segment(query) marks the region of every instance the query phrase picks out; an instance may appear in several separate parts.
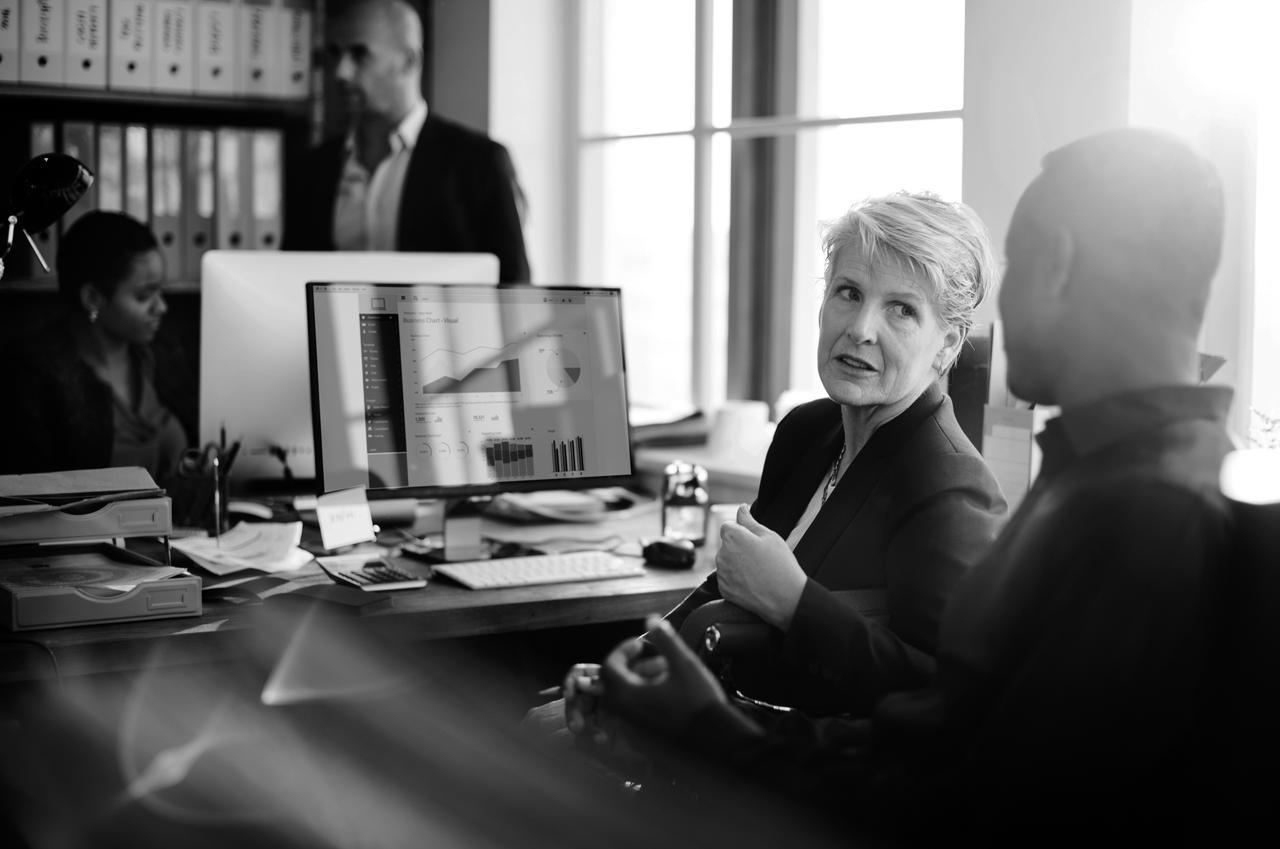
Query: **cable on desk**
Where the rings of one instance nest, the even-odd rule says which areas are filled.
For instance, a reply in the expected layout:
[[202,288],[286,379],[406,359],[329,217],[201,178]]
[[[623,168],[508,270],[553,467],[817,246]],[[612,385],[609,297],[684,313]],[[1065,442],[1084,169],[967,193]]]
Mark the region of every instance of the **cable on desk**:
[[61,688],[62,682],[59,665],[55,654],[49,646],[34,639],[14,638],[7,638],[0,642],[0,645],[14,645],[19,644],[36,646],[44,651],[48,656],[53,673],[53,678]]

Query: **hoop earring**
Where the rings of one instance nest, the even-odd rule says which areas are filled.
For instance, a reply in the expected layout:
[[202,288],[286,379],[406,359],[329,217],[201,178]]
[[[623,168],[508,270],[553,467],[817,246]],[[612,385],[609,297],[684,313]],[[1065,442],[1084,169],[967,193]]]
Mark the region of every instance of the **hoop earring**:
[[90,323],[94,323],[97,321],[99,314],[99,310],[95,307],[90,307],[88,311],[88,319]]

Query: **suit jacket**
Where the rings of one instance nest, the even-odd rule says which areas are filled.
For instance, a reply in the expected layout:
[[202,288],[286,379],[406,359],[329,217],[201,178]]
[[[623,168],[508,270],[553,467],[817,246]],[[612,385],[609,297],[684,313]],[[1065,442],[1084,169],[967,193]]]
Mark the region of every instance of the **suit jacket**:
[[[500,280],[505,283],[531,280],[516,197],[519,190],[513,165],[505,147],[480,133],[429,113],[414,147],[406,174],[397,224],[396,249],[404,251],[487,252],[496,254],[500,262]],[[333,235],[333,212],[344,159],[345,140],[340,137],[328,140],[299,159],[299,165],[287,170],[283,250],[336,250]]]
[[[1008,508],[995,479],[955,419],[950,400],[935,383],[903,413],[878,429],[853,461],[793,552],[809,578],[786,634],[771,629],[772,645],[757,658],[733,660],[732,683],[746,695],[772,702],[823,711],[866,713],[885,692],[925,685],[933,674],[941,614],[955,583],[992,543]],[[764,525],[786,538],[828,473],[844,436],[839,404],[825,399],[799,406],[780,422],[766,457],[753,515]],[[667,616],[678,629],[695,609],[720,597],[714,574]],[[706,626],[695,618],[685,635]]]

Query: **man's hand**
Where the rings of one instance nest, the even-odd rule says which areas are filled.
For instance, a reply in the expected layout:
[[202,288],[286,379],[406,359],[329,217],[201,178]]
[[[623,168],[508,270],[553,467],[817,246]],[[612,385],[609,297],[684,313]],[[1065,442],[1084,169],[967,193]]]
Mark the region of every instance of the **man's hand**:
[[786,630],[802,595],[807,577],[784,539],[755,520],[745,504],[738,509],[736,522],[726,521],[720,529],[721,544],[715,560],[719,590],[723,598],[759,616],[774,627]]
[[632,723],[672,734],[681,732],[697,713],[709,705],[727,700],[717,679],[688,647],[667,622],[657,617],[649,617],[647,639],[654,654],[645,657],[645,644],[637,638],[623,642],[606,657],[601,670],[604,685],[603,704],[606,711]]

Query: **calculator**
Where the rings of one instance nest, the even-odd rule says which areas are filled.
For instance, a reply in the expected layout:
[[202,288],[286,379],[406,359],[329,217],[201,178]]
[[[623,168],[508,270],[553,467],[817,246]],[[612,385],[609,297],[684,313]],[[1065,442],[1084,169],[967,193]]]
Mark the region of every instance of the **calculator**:
[[427,584],[427,579],[411,575],[389,564],[385,559],[363,555],[342,555],[316,558],[322,569],[336,582],[357,587],[362,590],[373,592],[424,588]]

